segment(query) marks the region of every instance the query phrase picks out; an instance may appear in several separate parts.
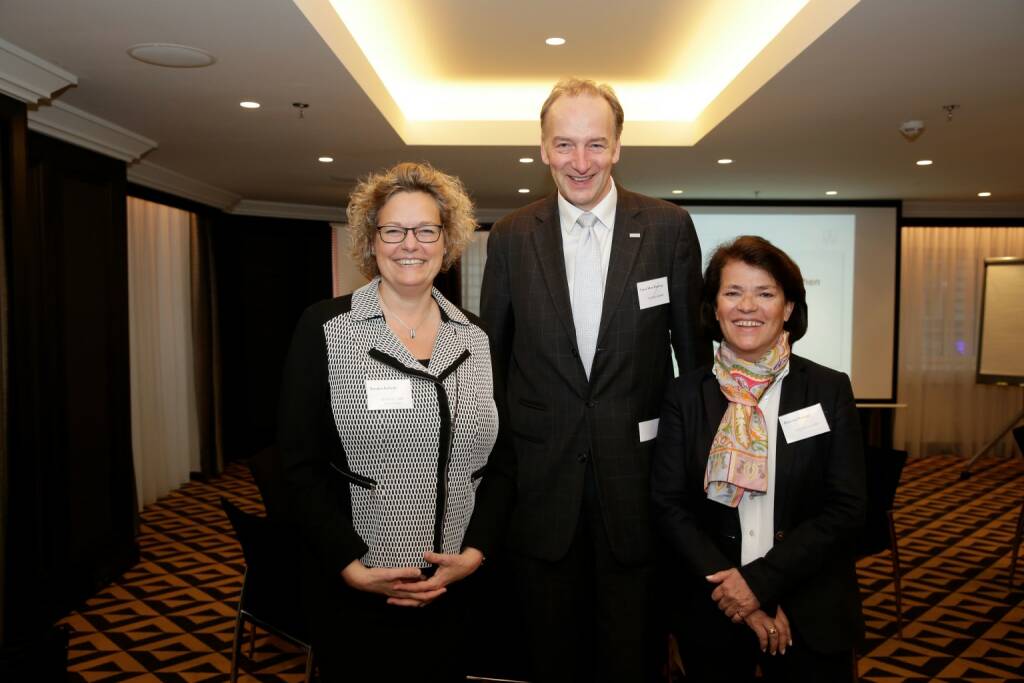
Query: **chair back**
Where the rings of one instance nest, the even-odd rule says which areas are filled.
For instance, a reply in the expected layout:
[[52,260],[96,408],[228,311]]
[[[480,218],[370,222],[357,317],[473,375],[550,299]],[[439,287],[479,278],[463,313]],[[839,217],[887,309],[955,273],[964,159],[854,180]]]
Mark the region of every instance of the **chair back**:
[[890,449],[865,447],[866,505],[865,527],[862,535],[859,556],[875,554],[891,547],[888,513],[893,509],[899,481],[908,456],[906,451]]
[[293,546],[278,528],[266,518],[245,512],[222,496],[221,502],[241,545],[247,568],[239,608],[255,620],[304,644],[308,643],[308,631],[303,614],[299,592],[300,582],[299,563]]
[[1020,451],[1023,456],[1024,454],[1024,425],[1013,428],[1013,436]]

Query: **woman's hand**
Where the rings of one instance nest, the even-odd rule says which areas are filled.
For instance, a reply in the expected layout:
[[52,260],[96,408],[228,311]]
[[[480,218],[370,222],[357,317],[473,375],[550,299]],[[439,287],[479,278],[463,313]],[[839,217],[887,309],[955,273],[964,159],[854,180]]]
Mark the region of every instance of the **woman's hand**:
[[[430,552],[424,553],[424,559],[429,563],[437,567],[433,576],[429,579],[402,585],[402,590],[415,596],[422,596],[423,604],[427,604],[444,592],[446,586],[467,577],[478,569],[484,561],[484,555],[476,548],[468,547],[459,554],[442,554]],[[389,604],[399,605],[404,604],[400,598],[389,598]]]
[[750,588],[740,572],[735,568],[730,568],[705,577],[710,582],[717,585],[711,595],[721,611],[735,623],[740,623],[749,615],[760,607],[759,601]]
[[388,597],[388,604],[416,607],[425,605],[445,592],[444,588],[411,592],[407,590],[407,586],[422,584],[424,577],[420,569],[414,567],[392,568],[367,568],[360,560],[355,559],[341,571],[342,578],[350,587],[361,591],[380,594]]
[[762,652],[770,652],[773,656],[777,653],[785,654],[786,647],[791,644],[791,634],[788,621],[780,608],[778,609],[776,619],[772,620],[763,610],[756,609],[743,620],[756,634]]

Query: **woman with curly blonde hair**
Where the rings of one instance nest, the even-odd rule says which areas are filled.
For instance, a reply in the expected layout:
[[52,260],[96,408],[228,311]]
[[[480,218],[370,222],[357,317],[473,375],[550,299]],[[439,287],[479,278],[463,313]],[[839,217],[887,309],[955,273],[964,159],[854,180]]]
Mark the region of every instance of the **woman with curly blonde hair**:
[[491,546],[494,526],[476,506],[476,493],[497,434],[498,420],[494,401],[488,340],[477,319],[451,304],[432,286],[436,274],[456,263],[476,227],[472,205],[460,181],[425,164],[403,163],[363,180],[351,195],[348,213],[354,258],[370,282],[350,295],[310,306],[298,324],[285,368],[279,425],[279,447],[285,486],[286,512],[304,546],[304,601],[322,680],[460,680],[462,676],[458,631],[464,613],[456,583],[476,571]]

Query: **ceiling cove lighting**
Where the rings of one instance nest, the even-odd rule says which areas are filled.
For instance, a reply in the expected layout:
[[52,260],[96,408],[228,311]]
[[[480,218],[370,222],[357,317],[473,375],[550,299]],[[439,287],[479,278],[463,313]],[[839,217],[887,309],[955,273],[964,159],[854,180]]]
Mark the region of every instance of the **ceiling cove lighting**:
[[545,44],[552,46],[560,46],[566,44],[566,39],[561,37],[550,37],[545,40]]
[[988,191],[981,191],[983,192],[978,192],[976,196],[984,198],[990,197],[992,193]]
[[727,158],[721,158],[723,159],[718,159],[717,163],[723,165],[733,164],[733,159]]
[[828,196],[835,196],[839,193],[835,190],[829,190],[824,193]]
[[257,109],[261,107],[260,103],[253,101],[242,101],[238,103],[242,108],[249,109]]
[[519,163],[526,164],[530,164],[534,162],[534,159],[530,157],[523,157],[518,159]]
[[322,163],[332,163],[334,160],[334,158],[330,156],[320,156],[319,158],[318,156],[318,161]]
[[676,194],[677,195],[682,194],[685,192],[681,189],[676,189],[671,191],[672,194]]
[[929,166],[933,164],[933,161],[929,159],[924,159],[916,161],[916,165],[921,166]]
[[[535,144],[537,111],[551,90],[552,76],[537,65],[516,78],[470,59],[476,42],[434,37],[422,29],[436,19],[429,11],[405,0],[293,0],[407,145],[495,145],[522,146]],[[637,30],[668,36],[687,35],[693,39],[670,41],[654,39],[641,46],[636,61],[657,67],[622,70],[612,62],[600,62],[588,76],[612,83],[629,117],[624,144],[632,146],[692,146],[852,9],[861,0],[734,0],[728,3],[703,0],[696,9],[671,13],[671,18],[637,15]],[[522,21],[523,7],[520,3],[487,3],[493,25],[515,27]],[[562,14],[552,15],[553,26],[561,27]],[[381,27],[387,27],[387,39],[382,39]],[[538,1],[524,6],[542,7]]]
[[530,189],[528,188],[520,188],[519,190],[518,188],[518,193],[522,194],[526,194],[530,193]]

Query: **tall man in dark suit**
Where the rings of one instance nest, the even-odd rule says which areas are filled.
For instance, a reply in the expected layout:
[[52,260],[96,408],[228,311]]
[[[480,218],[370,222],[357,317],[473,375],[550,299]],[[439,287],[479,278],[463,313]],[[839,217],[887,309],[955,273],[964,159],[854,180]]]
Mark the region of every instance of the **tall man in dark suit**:
[[664,643],[652,630],[652,605],[657,599],[654,583],[649,466],[665,384],[672,377],[672,350],[683,372],[710,358],[710,346],[699,343],[696,323],[701,283],[701,255],[692,222],[685,209],[628,191],[614,184],[611,171],[619,158],[623,111],[612,89],[589,81],[570,79],[557,84],[541,110],[542,154],[559,192],[503,217],[490,232],[480,309],[494,348],[496,389],[503,435],[484,484],[480,504],[495,508],[494,520],[510,514],[508,539],[528,628],[534,680],[633,683],[653,678]]

